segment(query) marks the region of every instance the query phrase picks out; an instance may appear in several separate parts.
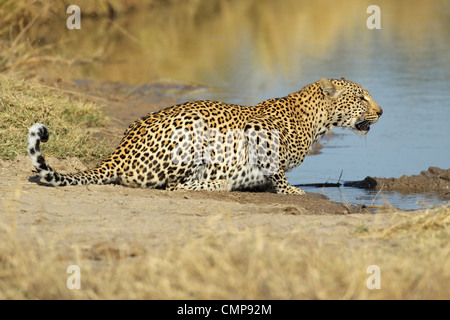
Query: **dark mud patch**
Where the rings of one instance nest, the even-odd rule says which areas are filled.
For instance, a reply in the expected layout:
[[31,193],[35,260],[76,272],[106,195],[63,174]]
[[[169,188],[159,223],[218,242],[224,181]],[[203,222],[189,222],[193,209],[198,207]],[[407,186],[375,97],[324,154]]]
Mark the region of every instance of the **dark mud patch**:
[[435,167],[429,167],[428,170],[423,171],[418,175],[414,175],[408,176],[404,175],[399,178],[389,178],[367,177],[363,181],[350,182],[343,184],[346,186],[368,189],[396,191],[403,193],[421,193],[434,192],[441,196],[445,200],[450,200],[450,169],[443,169]]

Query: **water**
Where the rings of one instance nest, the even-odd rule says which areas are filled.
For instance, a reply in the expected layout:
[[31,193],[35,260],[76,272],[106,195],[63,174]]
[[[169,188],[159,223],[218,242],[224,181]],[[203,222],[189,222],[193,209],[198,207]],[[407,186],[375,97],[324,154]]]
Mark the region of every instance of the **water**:
[[391,206],[405,210],[410,210],[430,208],[440,204],[445,204],[446,202],[440,199],[440,197],[434,193],[409,193],[405,194],[394,191],[382,191],[357,189],[349,187],[327,188],[302,187],[302,189],[308,192],[320,193],[325,195],[330,199],[334,201],[356,205],[365,205],[373,208]]
[[[192,82],[209,86],[209,90],[195,91],[178,96],[179,101],[209,99],[241,104],[251,105],[270,98],[284,96],[324,77],[337,78],[344,76],[366,87],[383,110],[383,116],[365,138],[346,130],[336,129],[337,137],[323,141],[324,147],[321,154],[307,157],[303,164],[287,175],[291,184],[326,182],[336,182],[342,172],[341,181],[363,180],[366,176],[389,177],[417,174],[431,166],[450,168],[450,42],[448,36],[450,29],[450,5],[448,1],[376,1],[381,9],[381,30],[369,30],[366,26],[368,1],[349,0],[344,2],[287,0],[274,1],[236,1],[200,1],[198,7],[187,5],[178,11],[151,12],[143,13],[130,20],[119,20],[102,30],[98,22],[87,22],[83,27],[86,32],[91,32],[92,44],[86,45],[79,35],[69,34],[63,50],[80,47],[86,52],[98,52],[100,44],[111,60],[121,62],[74,70],[77,77],[119,81],[139,85],[166,78]],[[413,209],[443,203],[431,194],[413,194],[403,195],[393,192],[377,192],[347,188],[304,189],[308,191],[322,192],[334,200],[357,204],[382,204],[386,202],[403,209]],[[107,38],[116,39],[104,44]],[[114,29],[114,24],[122,26]]]

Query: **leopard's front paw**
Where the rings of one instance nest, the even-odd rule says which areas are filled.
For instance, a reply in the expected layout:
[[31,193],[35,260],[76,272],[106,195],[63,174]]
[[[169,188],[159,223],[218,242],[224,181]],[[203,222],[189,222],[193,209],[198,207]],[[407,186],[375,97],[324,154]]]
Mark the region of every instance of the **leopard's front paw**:
[[276,193],[287,194],[303,195],[307,194],[303,190],[297,187],[289,186],[287,187],[276,191],[278,192]]

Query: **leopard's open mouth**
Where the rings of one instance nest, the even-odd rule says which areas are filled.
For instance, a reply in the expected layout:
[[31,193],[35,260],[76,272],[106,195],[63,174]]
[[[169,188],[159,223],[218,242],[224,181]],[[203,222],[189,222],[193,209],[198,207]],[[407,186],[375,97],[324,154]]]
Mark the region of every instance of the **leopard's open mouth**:
[[363,120],[355,124],[355,128],[359,131],[364,131],[366,132],[370,130],[370,126],[371,122],[367,120]]

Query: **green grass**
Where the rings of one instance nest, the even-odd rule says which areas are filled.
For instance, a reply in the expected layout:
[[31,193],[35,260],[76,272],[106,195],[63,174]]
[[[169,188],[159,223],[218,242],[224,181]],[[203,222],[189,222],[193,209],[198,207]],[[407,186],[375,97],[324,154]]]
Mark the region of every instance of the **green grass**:
[[70,98],[57,91],[44,86],[38,83],[14,80],[10,78],[0,77],[0,159],[14,159],[17,155],[27,155],[26,144],[29,127],[37,122],[45,124],[50,132],[50,141],[42,146],[43,153],[46,157],[51,155],[60,158],[77,157],[84,162],[102,159],[109,154],[110,148],[106,142],[93,139],[90,128],[98,127],[107,123],[107,118],[99,107],[82,98]]

